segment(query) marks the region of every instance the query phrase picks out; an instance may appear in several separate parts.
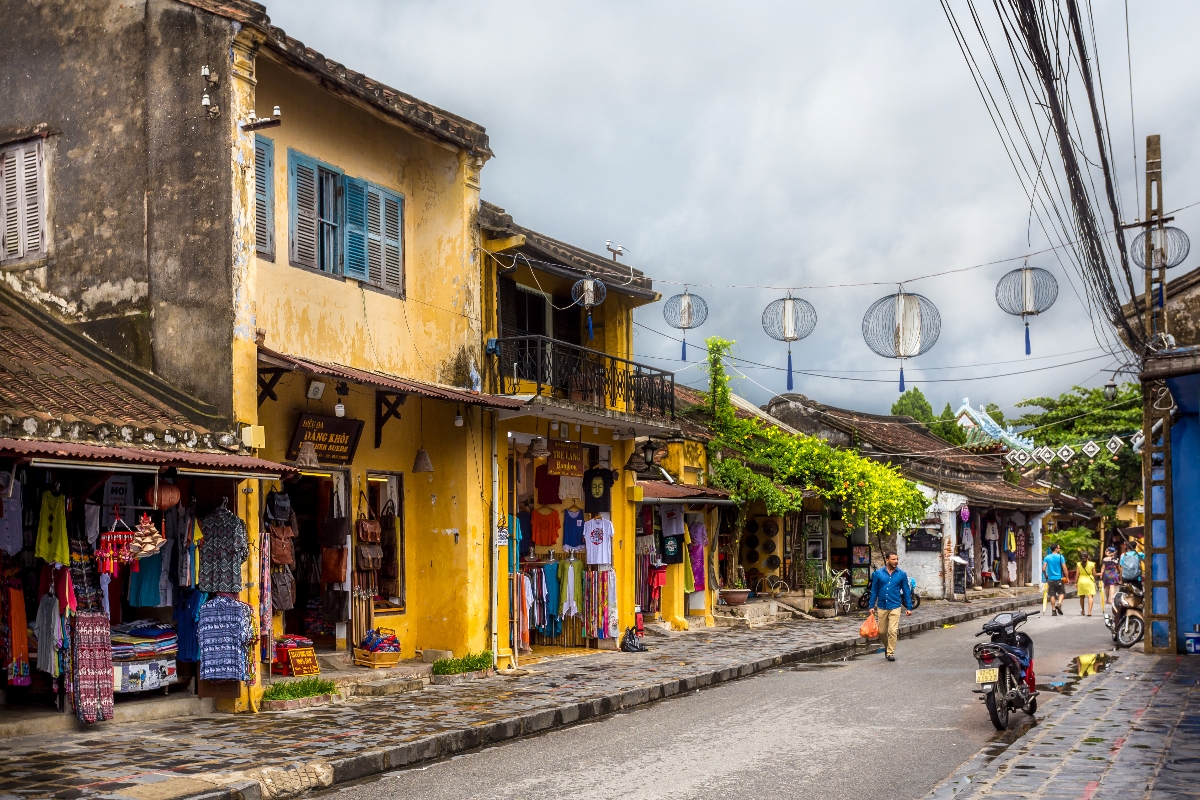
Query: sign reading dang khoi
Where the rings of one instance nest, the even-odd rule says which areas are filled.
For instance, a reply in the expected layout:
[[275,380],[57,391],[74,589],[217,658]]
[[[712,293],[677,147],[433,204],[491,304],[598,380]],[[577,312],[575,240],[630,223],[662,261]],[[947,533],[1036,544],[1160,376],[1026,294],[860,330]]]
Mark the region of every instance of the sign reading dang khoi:
[[288,449],[287,458],[292,461],[297,458],[301,444],[306,441],[312,442],[318,461],[328,464],[346,465],[352,462],[364,425],[362,420],[306,414],[301,414]]

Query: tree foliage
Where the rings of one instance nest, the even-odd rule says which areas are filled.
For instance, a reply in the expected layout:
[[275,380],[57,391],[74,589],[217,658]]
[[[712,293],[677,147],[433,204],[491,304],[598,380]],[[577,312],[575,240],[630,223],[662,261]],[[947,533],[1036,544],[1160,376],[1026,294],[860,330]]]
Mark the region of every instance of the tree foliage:
[[[916,485],[902,477],[896,468],[862,457],[853,451],[834,448],[814,436],[789,434],[754,417],[740,419],[734,411],[724,361],[733,343],[713,336],[707,340],[710,387],[707,404],[714,436],[709,445],[714,484],[731,492],[739,506],[762,500],[771,516],[802,509],[802,492],[809,488],[827,500],[840,500],[847,525],[860,526],[865,520],[872,531],[897,530],[924,518],[928,502]],[[731,451],[737,457],[721,457]]]
[[958,423],[951,405],[947,403],[937,421],[929,426],[931,432],[948,442],[957,446],[965,445],[966,439],[966,432]]
[[1014,424],[1028,428],[1022,432],[1034,439],[1037,445],[1045,445],[1055,449],[1069,443],[1076,451],[1089,440],[1102,446],[1114,435],[1122,437],[1124,445],[1115,458],[1105,449],[1092,460],[1079,451],[1066,465],[1056,459],[1049,468],[1054,478],[1070,487],[1074,493],[1100,503],[1099,510],[1103,516],[1115,517],[1116,507],[1141,497],[1141,460],[1129,443],[1129,436],[1142,427],[1142,397],[1140,384],[1127,383],[1118,387],[1117,396],[1112,402],[1104,398],[1103,390],[1077,387],[1057,397],[1032,398],[1017,404],[1020,408],[1036,408],[1042,410],[1027,413],[1015,420]]
[[962,428],[958,425],[953,410],[948,402],[941,415],[935,416],[931,405],[918,387],[913,387],[901,395],[891,407],[891,414],[896,416],[907,415],[925,424],[932,433],[947,442],[957,446],[965,443],[966,435]]

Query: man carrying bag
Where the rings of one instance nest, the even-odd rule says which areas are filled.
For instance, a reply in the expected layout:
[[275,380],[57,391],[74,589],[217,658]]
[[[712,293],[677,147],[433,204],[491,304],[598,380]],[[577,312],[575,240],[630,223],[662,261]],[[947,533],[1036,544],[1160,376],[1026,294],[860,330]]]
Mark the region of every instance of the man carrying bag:
[[898,569],[898,555],[888,551],[885,555],[885,566],[872,573],[868,606],[873,616],[878,606],[878,632],[884,637],[886,659],[892,662],[896,661],[894,653],[898,634],[901,605],[906,615],[912,615],[912,606],[909,579],[905,572]]

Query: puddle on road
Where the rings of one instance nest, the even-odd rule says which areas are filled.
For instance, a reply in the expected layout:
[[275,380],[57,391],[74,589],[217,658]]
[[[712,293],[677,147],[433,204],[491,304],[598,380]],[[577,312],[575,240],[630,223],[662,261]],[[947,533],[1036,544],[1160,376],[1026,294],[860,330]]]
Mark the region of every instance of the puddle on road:
[[1072,659],[1065,673],[1046,683],[1038,683],[1038,691],[1069,695],[1073,694],[1082,679],[1097,673],[1107,671],[1112,664],[1117,660],[1117,656],[1107,653],[1095,653],[1093,654],[1082,654]]

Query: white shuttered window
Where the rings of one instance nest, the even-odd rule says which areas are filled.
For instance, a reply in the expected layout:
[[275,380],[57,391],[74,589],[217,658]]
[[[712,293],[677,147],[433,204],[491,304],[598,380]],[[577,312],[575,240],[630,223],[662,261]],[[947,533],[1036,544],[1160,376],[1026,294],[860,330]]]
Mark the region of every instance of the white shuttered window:
[[3,226],[0,230],[0,263],[35,260],[46,253],[45,186],[42,141],[36,140],[0,148],[0,220]]

